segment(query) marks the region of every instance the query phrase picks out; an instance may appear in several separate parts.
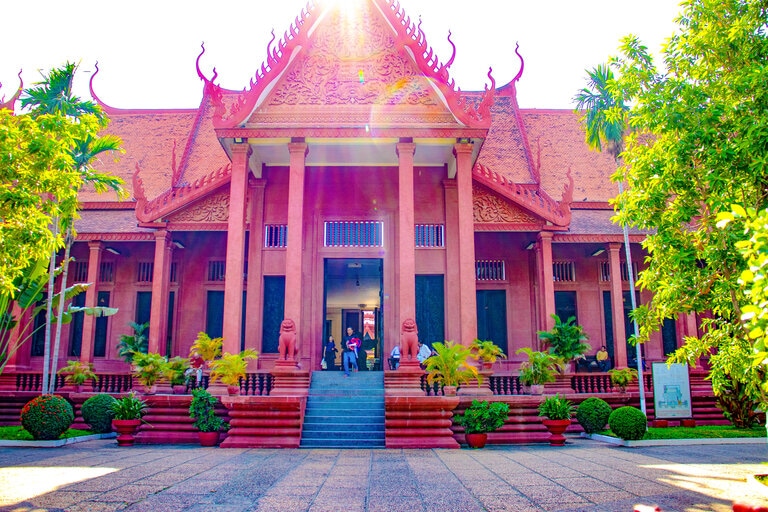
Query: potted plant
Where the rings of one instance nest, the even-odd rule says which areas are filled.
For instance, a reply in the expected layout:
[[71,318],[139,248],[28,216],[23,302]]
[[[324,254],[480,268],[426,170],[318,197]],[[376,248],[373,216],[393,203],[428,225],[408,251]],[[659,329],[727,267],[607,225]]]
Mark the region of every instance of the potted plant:
[[483,341],[476,338],[469,347],[472,352],[472,357],[479,361],[483,370],[490,370],[492,365],[500,358],[506,358],[506,356],[501,348],[492,341],[488,340]]
[[190,354],[197,352],[207,364],[208,363],[221,356],[222,352],[223,338],[220,337],[214,338],[209,337],[205,332],[199,332],[195,340],[190,348]]
[[129,325],[135,333],[130,335],[126,334],[120,336],[120,341],[117,346],[118,356],[124,359],[125,362],[131,364],[135,353],[146,353],[148,350],[148,341],[145,332],[148,327],[148,323],[139,324],[135,322],[129,322]]
[[197,388],[192,391],[193,396],[189,409],[190,417],[194,420],[193,426],[199,430],[198,434],[201,446],[214,446],[217,444],[220,430],[224,425],[224,421],[215,414],[215,406],[218,400],[206,390],[202,388]]
[[166,373],[166,361],[164,357],[157,353],[134,353],[133,360],[133,365],[134,369],[133,374],[136,378],[144,387],[145,394],[154,394],[157,381]]
[[70,360],[65,367],[61,368],[57,373],[65,376],[65,382],[75,387],[76,392],[81,392],[83,385],[89,378],[96,382],[98,378],[94,371],[93,363],[87,363],[76,360]]
[[436,353],[425,360],[426,366],[427,380],[429,384],[437,383],[443,387],[444,395],[456,395],[456,388],[476,378],[480,384],[481,378],[475,365],[469,364],[468,360],[471,356],[471,350],[463,345],[455,344],[450,340],[444,343],[436,342],[431,345]]
[[632,368],[622,368],[620,369],[610,369],[608,372],[612,386],[617,387],[620,393],[625,393],[627,386],[633,382],[637,377],[638,373],[636,369]]
[[563,433],[571,423],[571,418],[574,412],[574,407],[571,401],[567,400],[559,394],[545,398],[540,404],[538,408],[539,416],[545,417],[543,423],[550,433],[550,437],[549,441],[551,446],[564,446],[566,439]]
[[576,320],[574,316],[570,317],[563,323],[557,314],[553,314],[554,324],[553,328],[548,331],[538,331],[537,333],[540,339],[546,342],[549,346],[549,352],[559,360],[561,372],[566,373],[567,368],[571,366],[571,362],[576,358],[584,354],[591,349],[591,346],[585,342],[588,338],[582,327],[576,324]]
[[258,354],[255,350],[247,349],[237,354],[224,353],[221,358],[213,360],[209,365],[211,370],[210,377],[210,382],[215,383],[218,379],[226,386],[230,395],[239,393],[240,379],[245,378],[249,359],[257,360]]
[[546,352],[534,351],[528,347],[524,347],[516,351],[516,354],[527,354],[528,360],[521,363],[520,369],[519,380],[525,393],[539,395],[543,393],[543,384],[555,381],[555,370],[557,363],[557,358]]
[[146,402],[138,397],[132,390],[129,394],[115,400],[111,405],[113,415],[112,426],[118,433],[117,441],[119,446],[132,446],[134,443],[134,438],[135,434],[143,420],[143,416],[147,413],[148,409]]
[[480,448],[484,447],[487,441],[487,434],[501,428],[508,416],[509,408],[508,404],[501,402],[493,402],[473,400],[471,406],[466,409],[463,414],[456,416],[456,423],[464,427],[465,433],[465,438],[468,445],[473,448]]
[[183,358],[179,356],[175,356],[166,362],[164,370],[164,376],[169,382],[172,387],[174,394],[182,394],[186,391],[187,377],[186,373],[189,366],[189,359]]

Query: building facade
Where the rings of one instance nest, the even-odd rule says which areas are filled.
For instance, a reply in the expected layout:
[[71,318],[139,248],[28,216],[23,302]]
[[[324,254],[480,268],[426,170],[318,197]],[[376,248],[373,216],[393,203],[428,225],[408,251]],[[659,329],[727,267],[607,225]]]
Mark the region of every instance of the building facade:
[[[593,351],[606,344],[615,367],[633,363],[626,342],[628,335],[629,285],[623,234],[610,220],[617,186],[608,179],[615,167],[610,156],[588,151],[578,116],[571,111],[520,109],[515,88],[523,73],[523,58],[518,75],[507,84],[497,85],[490,71],[485,92],[461,92],[450,76],[451,58],[442,63],[397,0],[370,0],[351,10],[321,3],[300,14],[282,39],[271,42],[266,61],[242,91],[225,90],[201,70],[204,48],[196,65],[204,87],[199,108],[186,110],[127,110],[111,107],[94,92],[95,74],[90,92],[112,120],[108,131],[122,137],[126,153],[118,162],[102,161],[98,169],[123,177],[133,198],[125,202],[84,190],[71,271],[75,280],[95,283],[78,301],[120,308],[117,315],[106,318],[81,317],[65,328],[59,366],[74,358],[93,362],[101,372],[128,371],[115,349],[121,334],[131,334],[128,322],[148,323],[149,351],[186,356],[198,332],[223,337],[227,353],[251,347],[261,353],[253,369],[271,369],[277,356],[279,325],[286,317],[296,322],[300,365],[320,370],[323,342],[333,335],[338,344],[349,325],[363,337],[369,369],[378,370],[398,341],[403,320],[414,318],[424,342],[451,340],[467,344],[475,338],[494,340],[509,356],[498,369],[514,371],[521,359],[514,352],[523,346],[541,347],[536,332],[552,327],[552,315],[575,316],[589,335]],[[673,319],[644,346],[646,360],[660,360],[696,329],[695,318]],[[42,337],[36,337],[12,358],[5,372],[33,371],[42,367]],[[631,233],[632,273],[643,267],[642,234]],[[640,303],[650,298],[639,292]]]

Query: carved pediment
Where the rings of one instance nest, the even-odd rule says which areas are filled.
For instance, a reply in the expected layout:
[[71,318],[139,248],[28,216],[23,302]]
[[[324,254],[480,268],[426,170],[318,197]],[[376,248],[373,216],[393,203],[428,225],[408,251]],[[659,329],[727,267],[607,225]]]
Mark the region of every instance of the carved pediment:
[[228,190],[220,190],[194,203],[180,211],[169,216],[167,220],[174,223],[220,223],[228,221],[229,205],[230,196]]
[[[455,123],[455,119],[413,60],[398,43],[396,35],[370,3],[365,2],[357,7],[366,11],[356,17],[356,23],[344,23],[342,10],[334,10],[327,13],[331,18],[318,26],[307,48],[303,49],[264,103],[251,116],[249,124],[286,122],[286,116],[294,122],[323,122],[323,115],[328,115],[328,122],[338,124],[340,116],[367,115],[368,119],[357,120],[370,123],[371,106],[375,105],[389,114],[386,123],[413,122],[412,118],[393,116],[393,110],[425,116],[430,122]],[[334,106],[330,110],[321,106]]]
[[481,186],[473,185],[473,215],[475,223],[490,223],[497,224],[501,223],[510,224],[541,224],[541,219],[534,216],[500,196],[495,194]]

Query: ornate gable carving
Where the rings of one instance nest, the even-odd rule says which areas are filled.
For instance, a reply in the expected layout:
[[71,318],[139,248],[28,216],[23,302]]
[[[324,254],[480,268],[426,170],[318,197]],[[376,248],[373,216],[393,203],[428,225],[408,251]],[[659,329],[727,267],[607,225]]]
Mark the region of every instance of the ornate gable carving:
[[168,217],[168,221],[176,223],[219,223],[228,221],[229,203],[230,196],[228,190],[222,190],[211,195]]
[[[338,125],[340,120],[356,124],[389,125],[413,124],[413,115],[418,115],[423,122],[455,125],[456,120],[410,56],[405,52],[396,35],[370,3],[364,2],[357,6],[364,11],[354,14],[355,23],[345,22],[341,10],[328,11],[329,18],[318,25],[316,32],[267,99],[250,117],[249,124],[292,122],[311,125],[326,124]],[[295,109],[300,105],[306,108]]]
[[492,193],[485,188],[473,185],[473,215],[475,223],[492,223],[496,224],[500,223],[515,224],[540,224],[541,220],[518,207],[499,196]]

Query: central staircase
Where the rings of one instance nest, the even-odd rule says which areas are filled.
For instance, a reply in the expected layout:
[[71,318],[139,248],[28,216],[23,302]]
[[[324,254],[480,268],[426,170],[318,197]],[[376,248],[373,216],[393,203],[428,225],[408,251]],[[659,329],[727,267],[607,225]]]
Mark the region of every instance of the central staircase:
[[300,448],[385,448],[385,430],[384,381],[383,372],[364,371],[351,373],[350,377],[345,377],[342,371],[316,371],[312,373],[300,444]]

